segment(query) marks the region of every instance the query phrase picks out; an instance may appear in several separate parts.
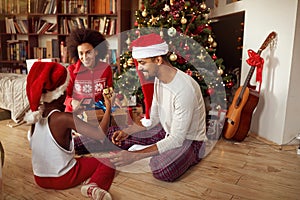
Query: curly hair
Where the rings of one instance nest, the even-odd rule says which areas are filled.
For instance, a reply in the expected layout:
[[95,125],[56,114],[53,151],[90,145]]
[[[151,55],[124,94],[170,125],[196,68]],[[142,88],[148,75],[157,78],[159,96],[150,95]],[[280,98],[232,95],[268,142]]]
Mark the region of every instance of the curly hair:
[[66,40],[67,48],[69,52],[69,55],[71,59],[76,62],[79,58],[79,57],[77,49],[78,46],[84,43],[88,43],[92,45],[98,52],[98,54],[96,57],[97,60],[105,58],[108,52],[108,43],[104,36],[99,32],[95,30],[87,29],[78,29],[78,28],[73,30],[67,38]]

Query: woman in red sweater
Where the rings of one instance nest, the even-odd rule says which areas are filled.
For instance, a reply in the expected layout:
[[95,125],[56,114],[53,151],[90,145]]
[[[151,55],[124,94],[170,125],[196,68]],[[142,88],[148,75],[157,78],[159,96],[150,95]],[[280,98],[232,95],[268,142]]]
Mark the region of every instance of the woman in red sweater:
[[68,66],[68,68],[71,77],[69,85],[67,89],[67,95],[65,103],[66,107],[66,111],[71,112],[77,107],[82,99],[87,97],[92,98],[97,102],[100,100],[103,101],[102,93],[104,88],[111,87],[113,86],[112,70],[110,65],[100,60],[106,57],[108,50],[108,43],[105,38],[102,34],[95,30],[85,29],[77,29],[72,31],[70,35],[67,39],[67,46],[70,56],[75,63]]

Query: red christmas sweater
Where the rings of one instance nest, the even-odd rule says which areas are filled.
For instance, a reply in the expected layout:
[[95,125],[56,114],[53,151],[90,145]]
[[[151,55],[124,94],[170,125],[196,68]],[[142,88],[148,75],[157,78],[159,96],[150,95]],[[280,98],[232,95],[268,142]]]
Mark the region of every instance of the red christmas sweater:
[[69,84],[67,88],[67,96],[65,102],[66,107],[65,111],[70,112],[73,110],[71,104],[72,99],[75,99],[79,101],[84,98],[93,97],[96,102],[103,99],[103,94],[102,96],[103,89],[109,87],[113,87],[113,79],[111,66],[104,62],[100,61],[98,63],[92,70],[82,65],[80,59],[74,64],[70,65],[67,69],[69,70],[70,74],[70,79]]

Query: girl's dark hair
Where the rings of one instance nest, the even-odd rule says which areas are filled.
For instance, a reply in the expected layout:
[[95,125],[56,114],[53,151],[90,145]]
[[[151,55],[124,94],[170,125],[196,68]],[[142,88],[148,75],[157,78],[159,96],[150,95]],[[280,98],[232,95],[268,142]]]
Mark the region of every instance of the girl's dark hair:
[[84,43],[88,43],[91,44],[98,53],[96,57],[96,60],[103,59],[105,58],[108,52],[108,47],[109,45],[107,41],[103,35],[99,32],[95,30],[87,29],[74,29],[67,38],[66,41],[67,47],[69,54],[70,58],[75,62],[79,59],[79,57],[77,49],[78,46]]

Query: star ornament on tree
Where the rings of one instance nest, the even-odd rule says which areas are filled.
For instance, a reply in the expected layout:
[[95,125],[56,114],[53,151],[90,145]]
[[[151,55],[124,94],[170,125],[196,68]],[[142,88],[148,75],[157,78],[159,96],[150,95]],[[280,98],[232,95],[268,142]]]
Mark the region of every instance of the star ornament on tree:
[[199,56],[196,57],[201,60],[203,63],[205,60],[205,55],[203,55],[202,51]]
[[151,25],[156,25],[158,23],[159,17],[155,17],[152,15],[150,20],[149,20],[151,23]]

